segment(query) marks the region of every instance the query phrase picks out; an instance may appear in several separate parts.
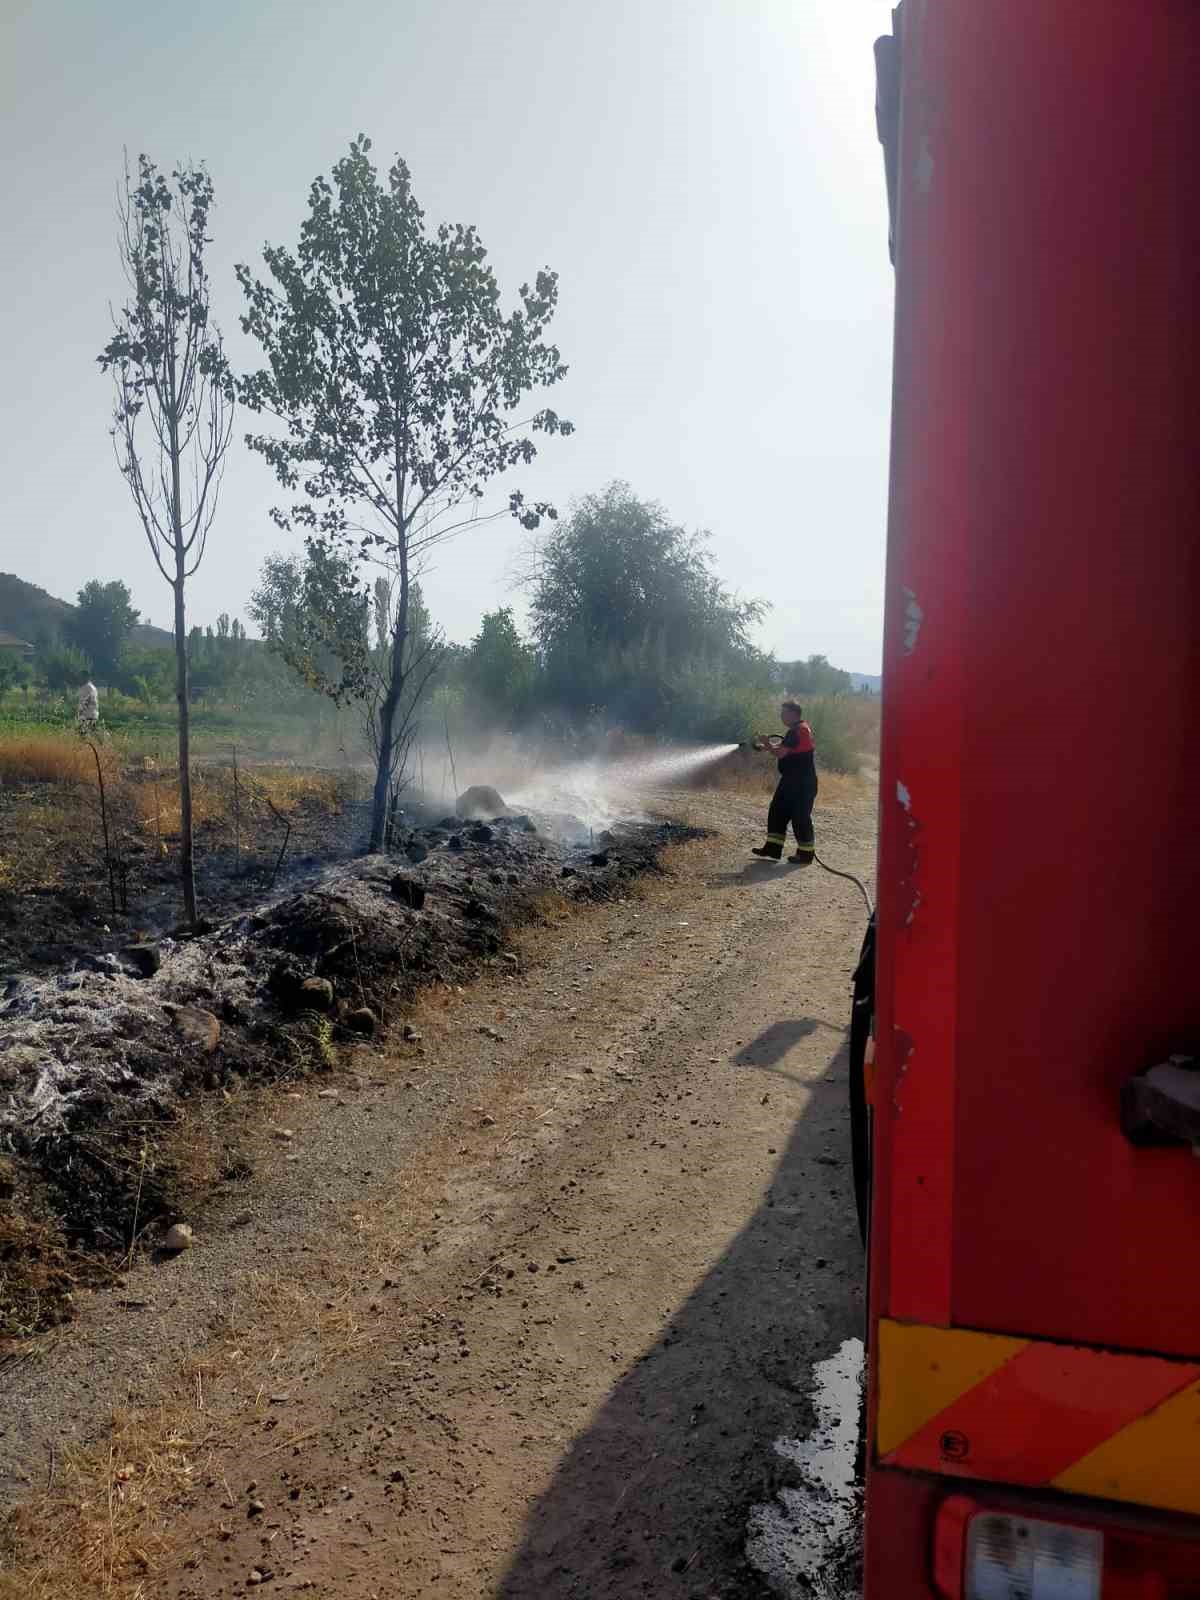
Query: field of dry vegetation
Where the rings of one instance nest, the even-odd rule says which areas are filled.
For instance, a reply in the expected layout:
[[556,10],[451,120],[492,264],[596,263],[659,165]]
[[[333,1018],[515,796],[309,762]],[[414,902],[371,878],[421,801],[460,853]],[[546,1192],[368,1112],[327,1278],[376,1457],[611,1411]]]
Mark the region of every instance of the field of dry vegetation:
[[[37,731],[0,735],[0,973],[30,958],[57,963],[76,948],[98,949],[107,941],[149,930],[160,931],[181,919],[174,880],[181,822],[177,768],[121,739],[91,745],[72,734]],[[311,853],[340,854],[351,848],[364,783],[355,773],[230,760],[197,763],[192,777],[199,877],[210,900],[226,904],[261,893],[286,842],[289,861]]]

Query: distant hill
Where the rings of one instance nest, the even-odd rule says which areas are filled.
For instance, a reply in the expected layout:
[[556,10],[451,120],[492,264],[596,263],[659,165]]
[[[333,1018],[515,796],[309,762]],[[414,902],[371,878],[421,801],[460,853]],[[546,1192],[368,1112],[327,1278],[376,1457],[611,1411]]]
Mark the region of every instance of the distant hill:
[[878,694],[881,690],[881,675],[870,675],[852,672],[850,675],[853,688],[857,691],[865,691]]
[[[0,573],[0,631],[34,643],[47,632],[64,635],[76,607],[11,574]],[[132,630],[131,641],[142,648],[171,647],[174,636],[168,631],[149,625],[139,625]]]

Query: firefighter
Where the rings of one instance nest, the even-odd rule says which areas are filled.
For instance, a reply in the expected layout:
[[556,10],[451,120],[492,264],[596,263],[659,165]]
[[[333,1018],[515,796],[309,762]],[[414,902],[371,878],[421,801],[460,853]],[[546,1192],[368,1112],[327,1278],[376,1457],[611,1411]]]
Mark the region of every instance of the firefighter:
[[781,719],[788,731],[783,735],[760,736],[752,742],[756,750],[771,750],[777,755],[779,778],[768,812],[766,843],[751,852],[757,857],[775,861],[781,860],[789,822],[795,834],[797,850],[789,859],[791,864],[806,866],[812,864],[815,854],[815,839],[812,821],[812,810],[818,787],[815,763],[815,747],[811,728],[804,719],[801,704],[789,698],[781,705]]

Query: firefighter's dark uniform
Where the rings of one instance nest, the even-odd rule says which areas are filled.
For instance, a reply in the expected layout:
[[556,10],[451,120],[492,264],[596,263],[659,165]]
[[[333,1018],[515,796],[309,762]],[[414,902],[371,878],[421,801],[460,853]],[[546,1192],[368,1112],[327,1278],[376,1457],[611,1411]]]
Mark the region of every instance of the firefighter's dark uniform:
[[779,779],[768,813],[766,847],[757,853],[773,859],[781,859],[788,826],[793,826],[798,852],[791,858],[796,864],[811,865],[815,852],[815,838],[812,820],[812,810],[818,788],[813,735],[809,723],[801,721],[790,727],[777,748]]

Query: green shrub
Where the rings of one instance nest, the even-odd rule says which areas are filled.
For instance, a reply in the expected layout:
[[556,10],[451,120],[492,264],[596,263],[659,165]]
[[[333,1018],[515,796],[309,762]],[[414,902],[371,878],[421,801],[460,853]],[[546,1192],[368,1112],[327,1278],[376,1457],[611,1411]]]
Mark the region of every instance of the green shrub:
[[[803,714],[813,731],[818,769],[854,775],[861,770],[863,756],[877,745],[879,703],[877,699],[867,701],[862,695],[802,696]],[[766,693],[759,696],[755,705],[753,733],[764,734],[784,731],[779,714],[781,700],[778,695]]]
[[812,729],[819,767],[834,772],[854,774],[861,769],[861,752],[855,741],[853,722],[849,714],[848,697],[839,695],[826,698],[814,698],[804,704],[805,717]]

